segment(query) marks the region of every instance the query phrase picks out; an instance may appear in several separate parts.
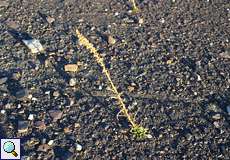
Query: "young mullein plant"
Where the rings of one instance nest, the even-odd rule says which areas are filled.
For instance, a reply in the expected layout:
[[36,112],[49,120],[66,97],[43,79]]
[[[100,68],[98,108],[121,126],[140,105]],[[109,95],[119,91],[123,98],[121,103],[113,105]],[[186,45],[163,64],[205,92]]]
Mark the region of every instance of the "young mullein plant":
[[136,4],[135,0],[129,0],[130,2],[131,4],[132,2],[132,8],[133,6],[132,11],[133,13],[137,13],[139,10]]
[[102,71],[105,75],[110,86],[111,91],[113,92],[115,96],[112,98],[115,98],[117,101],[120,108],[121,113],[123,113],[130,123],[132,127],[131,129],[131,133],[133,134],[135,138],[140,139],[147,137],[147,129],[137,124],[136,123],[132,115],[129,114],[127,109],[121,96],[121,93],[119,93],[111,78],[110,73],[106,67],[103,59],[100,55],[96,48],[94,47],[92,43],[89,42],[87,38],[82,35],[79,31],[80,30],[76,30],[76,34],[79,40],[79,44],[87,48],[94,57],[99,65],[102,69]]

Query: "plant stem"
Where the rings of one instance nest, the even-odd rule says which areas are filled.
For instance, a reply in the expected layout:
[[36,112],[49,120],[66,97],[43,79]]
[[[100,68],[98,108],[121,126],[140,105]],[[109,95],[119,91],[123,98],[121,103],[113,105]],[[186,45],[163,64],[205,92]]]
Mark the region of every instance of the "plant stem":
[[112,80],[110,74],[108,70],[107,70],[102,57],[100,55],[95,47],[89,42],[87,38],[85,38],[76,28],[76,33],[79,39],[79,43],[84,46],[91,51],[89,52],[92,53],[98,63],[102,68],[102,71],[105,75],[111,87],[111,89],[114,93],[116,95],[115,98],[116,98],[121,109],[121,110],[131,124],[132,126],[132,128],[138,126],[135,122],[134,118],[129,114],[127,109],[124,103],[122,98],[121,97],[121,93],[119,93]]

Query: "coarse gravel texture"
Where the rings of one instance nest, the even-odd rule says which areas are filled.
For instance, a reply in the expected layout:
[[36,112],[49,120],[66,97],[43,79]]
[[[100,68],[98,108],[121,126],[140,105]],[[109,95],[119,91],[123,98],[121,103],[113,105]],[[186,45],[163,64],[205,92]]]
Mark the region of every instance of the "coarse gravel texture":
[[[57,160],[70,159],[138,159],[230,159],[230,91],[229,87],[230,83],[230,4],[228,0],[136,0],[141,12],[134,14],[130,13],[131,7],[130,2],[123,0],[1,0],[0,9],[0,138],[21,138],[23,159],[53,159]],[[138,123],[149,129],[152,138],[138,141],[131,136],[129,123],[122,117],[117,117],[119,110],[115,100],[111,99],[111,93],[108,89],[107,82],[95,60],[88,50],[79,45],[75,32],[76,28],[92,42],[104,58],[112,78],[119,91],[123,92],[123,98],[130,112],[135,116]],[[22,39],[32,38],[39,40],[45,49],[44,53],[34,54],[22,43]],[[74,63],[80,64],[78,72],[70,73],[64,71],[64,65]]]

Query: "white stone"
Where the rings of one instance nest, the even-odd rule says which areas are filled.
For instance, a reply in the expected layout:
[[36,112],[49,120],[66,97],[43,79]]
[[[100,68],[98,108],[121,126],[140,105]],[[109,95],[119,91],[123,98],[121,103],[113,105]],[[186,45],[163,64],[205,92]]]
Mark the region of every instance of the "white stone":
[[32,99],[33,95],[32,97],[32,94],[29,94],[28,97],[30,99]]
[[40,40],[35,39],[31,39],[29,40],[22,40],[25,45],[30,49],[32,53],[37,53],[45,51],[44,50],[44,49],[40,42],[38,41]]
[[81,151],[82,150],[82,146],[80,144],[76,144],[76,149],[77,151]]
[[201,79],[200,75],[197,74],[197,81],[201,81]]
[[34,116],[35,115],[31,114],[28,116],[28,120],[32,120],[30,121],[34,120]]
[[6,110],[1,110],[1,113],[4,114],[6,113]]
[[54,141],[55,140],[50,140],[48,143],[49,146],[53,145]]
[[71,78],[69,82],[69,85],[72,87],[76,85],[76,83],[77,83],[75,78]]
[[161,23],[165,23],[165,19],[163,17],[160,21]]
[[152,139],[153,138],[151,134],[147,134],[146,136],[148,139]]

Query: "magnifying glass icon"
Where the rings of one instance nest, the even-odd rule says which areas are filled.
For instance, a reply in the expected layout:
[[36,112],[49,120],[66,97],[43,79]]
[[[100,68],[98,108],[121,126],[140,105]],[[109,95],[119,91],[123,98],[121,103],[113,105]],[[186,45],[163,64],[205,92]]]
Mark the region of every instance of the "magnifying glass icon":
[[8,141],[3,144],[3,148],[5,152],[10,153],[15,157],[19,156],[18,155],[15,150],[15,146],[13,142],[9,141]]

